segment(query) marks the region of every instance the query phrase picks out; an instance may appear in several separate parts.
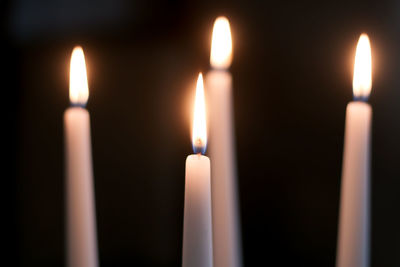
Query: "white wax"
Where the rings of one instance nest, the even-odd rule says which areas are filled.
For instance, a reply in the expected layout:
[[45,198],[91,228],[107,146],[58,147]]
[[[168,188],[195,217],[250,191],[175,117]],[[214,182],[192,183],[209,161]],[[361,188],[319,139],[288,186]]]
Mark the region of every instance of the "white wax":
[[189,155],[186,160],[185,194],[184,211],[183,253],[182,262],[182,267],[213,267],[212,237],[211,200],[210,162],[208,157],[200,155]]
[[73,107],[67,109],[64,115],[66,159],[66,214],[67,220],[66,224],[67,236],[67,266],[72,267],[98,267],[97,243],[96,230],[95,208],[92,167],[90,127],[90,118],[87,110],[79,107]]
[[371,124],[372,110],[369,104],[362,102],[350,102],[347,107],[345,131],[345,137],[343,161],[340,211],[338,241],[337,260],[337,267],[365,267],[369,266],[369,221],[370,181],[370,144]]
[[237,180],[235,158],[234,125],[233,116],[232,76],[228,71],[222,70],[211,70],[206,77],[206,88],[207,98],[209,105],[210,122],[209,147],[211,161],[212,181],[213,234],[214,262],[215,267],[238,267],[242,265],[241,252],[241,245],[237,190]]

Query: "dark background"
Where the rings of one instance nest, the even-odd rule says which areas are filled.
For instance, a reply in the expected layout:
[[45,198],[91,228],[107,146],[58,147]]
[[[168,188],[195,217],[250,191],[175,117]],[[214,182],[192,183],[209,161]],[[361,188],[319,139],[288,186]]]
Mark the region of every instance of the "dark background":
[[234,44],[233,74],[237,153],[244,257],[245,266],[334,266],[335,258],[344,122],[346,105],[352,98],[352,71],[355,48],[360,32],[367,32],[371,38],[373,53],[373,87],[370,102],[374,110],[372,175],[372,266],[400,266],[400,163],[400,76],[400,3],[394,0],[372,1],[206,1],[55,0],[51,1],[18,0],[1,2],[2,70],[1,74],[3,147],[2,204],[2,243],[7,245],[2,261],[10,260],[9,266],[62,266],[64,262],[63,112],[68,106],[68,73],[70,54],[74,45],[83,45],[88,66],[90,94],[88,105],[91,117],[99,247],[101,266],[180,266],[182,239],[184,172],[185,157],[191,153],[190,133],[191,97],[198,71],[208,71],[211,31],[215,17],[222,14],[228,16],[231,22]]

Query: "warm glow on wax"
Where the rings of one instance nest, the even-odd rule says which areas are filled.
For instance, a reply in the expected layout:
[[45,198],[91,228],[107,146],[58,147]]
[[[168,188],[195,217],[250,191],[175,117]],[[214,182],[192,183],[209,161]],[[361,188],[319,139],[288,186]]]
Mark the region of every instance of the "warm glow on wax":
[[88,90],[88,86],[86,68],[84,53],[82,47],[78,46],[73,49],[71,57],[70,68],[70,100],[72,104],[84,106],[87,102],[89,93]]
[[212,37],[211,51],[210,62],[212,67],[217,68],[229,68],[231,64],[232,60],[232,40],[230,27],[228,19],[225,17],[218,17],[215,22],[214,25]]
[[196,89],[194,109],[192,139],[193,148],[196,153],[204,153],[206,148],[207,140],[206,112],[204,91],[203,78],[201,72],[198,77]]
[[365,99],[369,97],[371,90],[372,83],[371,72],[371,51],[370,42],[367,34],[361,34],[358,43],[356,51],[354,67],[353,84],[353,91],[355,98],[361,98]]

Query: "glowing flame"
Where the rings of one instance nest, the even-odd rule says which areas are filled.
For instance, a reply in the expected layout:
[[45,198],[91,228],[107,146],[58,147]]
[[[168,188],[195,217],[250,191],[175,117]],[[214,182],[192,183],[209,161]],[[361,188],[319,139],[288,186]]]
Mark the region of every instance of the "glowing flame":
[[70,89],[69,93],[71,104],[78,105],[82,106],[86,105],[88,98],[89,93],[88,90],[88,86],[86,68],[85,59],[82,47],[76,46],[73,50],[71,57],[70,68],[70,86],[69,84]]
[[228,19],[225,17],[218,17],[215,22],[214,25],[212,37],[211,50],[210,62],[212,67],[217,68],[227,68],[231,65],[232,59],[232,41],[230,27]]
[[201,72],[198,77],[196,91],[194,109],[192,137],[192,141],[193,147],[195,153],[205,153],[206,146],[207,142],[207,136],[206,115],[205,100],[204,91],[203,78]]
[[367,34],[362,33],[360,37],[357,46],[355,58],[353,80],[353,93],[355,98],[367,99],[370,95],[372,83],[371,72],[371,51],[370,42]]

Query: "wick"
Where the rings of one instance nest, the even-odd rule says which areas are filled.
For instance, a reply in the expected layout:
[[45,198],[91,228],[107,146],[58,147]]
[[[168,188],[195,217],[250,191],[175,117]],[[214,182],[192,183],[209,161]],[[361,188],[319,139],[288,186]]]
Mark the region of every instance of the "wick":
[[197,138],[194,143],[193,147],[194,151],[194,153],[198,155],[202,155],[203,153],[204,148],[203,143],[201,139],[202,138]]
[[211,69],[215,71],[221,72],[225,72],[228,71],[229,68],[219,67],[220,66],[216,67],[212,67]]
[[194,146],[201,148],[202,146],[202,141],[199,137],[197,140],[196,138],[196,145]]
[[86,104],[82,103],[78,103],[72,102],[70,103],[71,107],[76,107],[85,108]]
[[363,102],[367,103],[365,102],[368,102],[368,97],[364,96],[354,96],[353,99],[353,101]]

